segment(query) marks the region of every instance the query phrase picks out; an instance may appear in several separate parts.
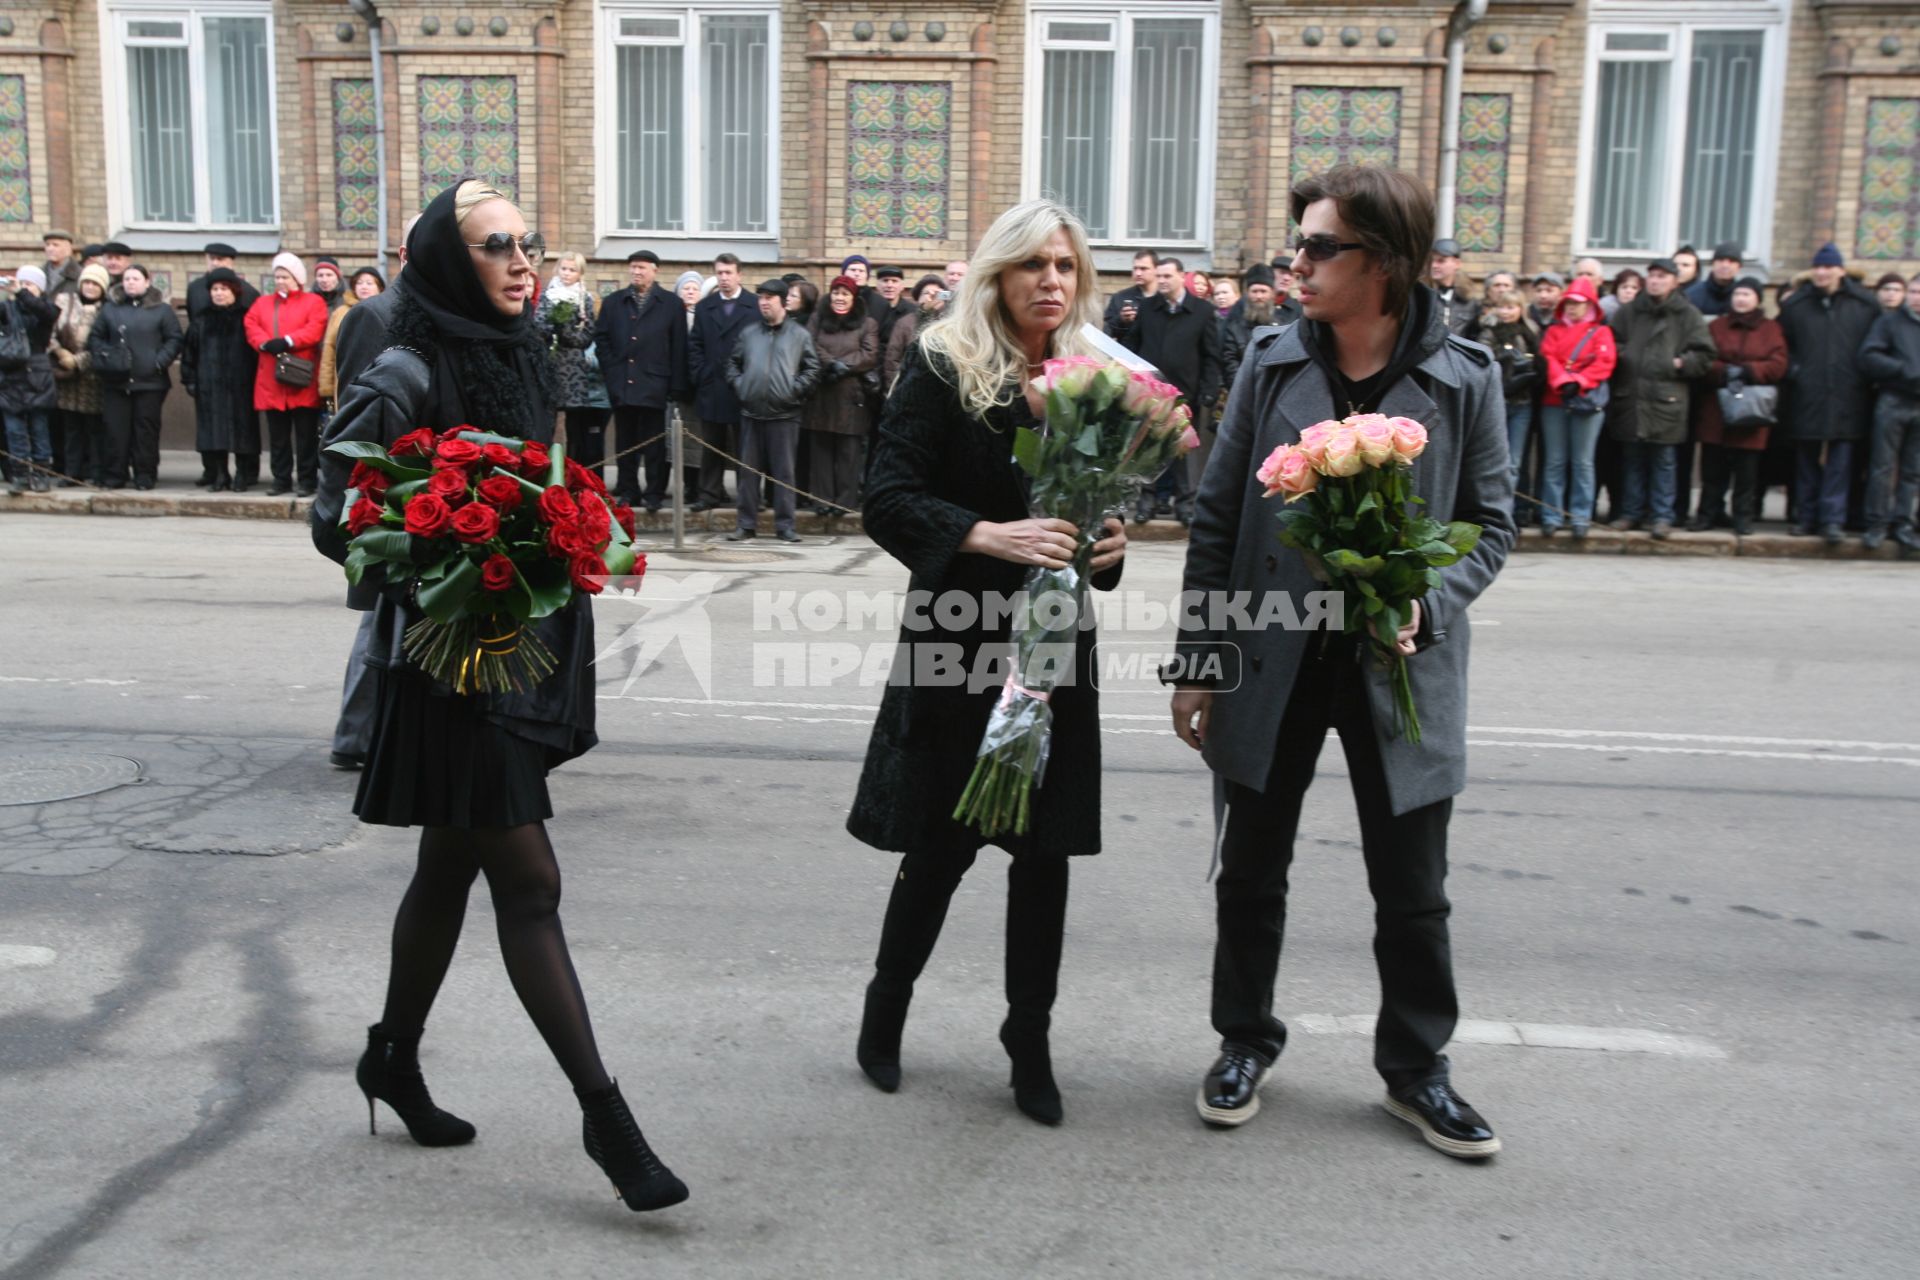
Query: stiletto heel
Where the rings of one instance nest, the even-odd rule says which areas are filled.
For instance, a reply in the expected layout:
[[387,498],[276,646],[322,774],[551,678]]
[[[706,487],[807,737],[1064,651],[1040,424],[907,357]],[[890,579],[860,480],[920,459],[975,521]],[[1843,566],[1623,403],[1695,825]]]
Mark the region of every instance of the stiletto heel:
[[897,1091],[901,1082],[900,1045],[911,992],[901,995],[883,986],[877,975],[867,986],[861,1027],[856,1050],[856,1058],[864,1073],[882,1092],[893,1093]]
[[430,1147],[455,1146],[471,1142],[477,1132],[472,1124],[436,1106],[427,1089],[418,1061],[419,1033],[402,1036],[388,1033],[380,1023],[369,1028],[369,1044],[356,1069],[356,1079],[369,1104],[370,1133],[378,1134],[373,1105],[375,1099],[386,1103],[402,1119],[415,1143]]
[[612,1182],[616,1196],[635,1212],[668,1207],[688,1199],[689,1191],[685,1184],[663,1165],[647,1143],[615,1081],[599,1091],[575,1092],[583,1111],[582,1133],[586,1153]]
[[1052,1074],[1048,1041],[1045,1032],[1017,1031],[1010,1022],[1002,1025],[1000,1039],[1011,1060],[1012,1070],[1010,1082],[1018,1109],[1035,1121],[1050,1126],[1060,1126],[1064,1118],[1062,1099]]

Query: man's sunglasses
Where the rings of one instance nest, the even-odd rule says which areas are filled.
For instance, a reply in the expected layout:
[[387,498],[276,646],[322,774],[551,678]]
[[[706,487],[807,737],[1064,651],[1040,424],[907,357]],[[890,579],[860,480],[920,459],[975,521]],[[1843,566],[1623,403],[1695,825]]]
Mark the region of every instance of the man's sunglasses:
[[546,246],[544,236],[537,232],[531,232],[517,239],[506,232],[493,232],[480,243],[469,243],[467,247],[480,250],[489,257],[503,259],[511,257],[517,247],[531,262],[539,262]]
[[1342,243],[1333,235],[1319,234],[1307,236],[1297,236],[1292,247],[1296,255],[1303,253],[1312,261],[1329,261],[1344,251],[1364,249],[1365,245],[1358,243]]

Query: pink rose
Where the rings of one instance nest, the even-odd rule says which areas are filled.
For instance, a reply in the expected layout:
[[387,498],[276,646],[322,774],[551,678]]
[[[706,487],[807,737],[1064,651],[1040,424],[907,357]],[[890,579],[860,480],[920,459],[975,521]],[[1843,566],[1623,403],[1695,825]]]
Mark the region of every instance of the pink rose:
[[1277,491],[1276,478],[1282,464],[1287,457],[1300,452],[1296,446],[1280,445],[1272,452],[1256,471],[1256,478],[1266,491],[1265,496],[1272,497]]
[[1068,356],[1050,359],[1044,362],[1041,374],[1033,380],[1034,389],[1044,396],[1050,392],[1057,392],[1069,400],[1076,400],[1085,396],[1103,362],[1087,356]]
[[1394,457],[1394,433],[1389,419],[1377,414],[1369,414],[1350,420],[1350,430],[1366,466],[1377,468],[1387,465]]
[[1302,434],[1299,447],[1310,459],[1316,467],[1324,468],[1326,446],[1333,437],[1343,431],[1342,424],[1335,420],[1327,420],[1308,427]]
[[1177,388],[1146,373],[1135,372],[1130,377],[1122,398],[1122,408],[1127,413],[1156,424],[1165,421],[1182,395]]
[[1394,439],[1394,462],[1403,465],[1410,464],[1423,453],[1428,441],[1427,431],[1420,422],[1404,417],[1390,418]]
[[1294,502],[1314,491],[1318,486],[1319,474],[1308,458],[1301,451],[1295,450],[1282,459],[1273,479],[1269,497],[1274,492],[1284,493],[1286,502]]
[[1344,428],[1329,436],[1324,452],[1324,460],[1318,469],[1328,476],[1349,477],[1361,471],[1366,465],[1355,433]]

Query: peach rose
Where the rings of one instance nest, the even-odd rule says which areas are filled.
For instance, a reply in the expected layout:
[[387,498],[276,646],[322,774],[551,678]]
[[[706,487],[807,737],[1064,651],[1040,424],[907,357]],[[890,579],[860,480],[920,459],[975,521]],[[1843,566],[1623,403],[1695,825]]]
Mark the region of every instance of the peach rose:
[[1298,450],[1294,450],[1282,459],[1273,479],[1273,490],[1285,495],[1285,500],[1289,503],[1296,501],[1314,491],[1318,486],[1319,473],[1305,455]]
[[1425,427],[1417,421],[1403,417],[1396,417],[1389,420],[1393,431],[1393,460],[1399,465],[1409,465],[1424,452],[1427,445],[1428,437]]
[[1364,469],[1366,464],[1362,455],[1358,437],[1353,431],[1343,429],[1330,437],[1326,445],[1324,462],[1319,469],[1326,475],[1339,477],[1350,477]]
[[1394,433],[1390,420],[1382,415],[1368,414],[1349,420],[1350,429],[1366,466],[1377,468],[1387,465],[1394,456]]
[[1272,452],[1256,471],[1256,479],[1265,489],[1265,496],[1270,497],[1278,492],[1276,477],[1286,456],[1300,452],[1294,445],[1280,445]]
[[1337,420],[1327,420],[1308,427],[1302,434],[1299,447],[1310,459],[1316,467],[1324,469],[1326,444],[1343,429]]

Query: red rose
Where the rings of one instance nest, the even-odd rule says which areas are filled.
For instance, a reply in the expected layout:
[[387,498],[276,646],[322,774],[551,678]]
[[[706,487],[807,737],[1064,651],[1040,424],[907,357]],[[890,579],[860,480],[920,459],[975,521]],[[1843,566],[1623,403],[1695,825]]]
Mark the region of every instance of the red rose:
[[644,577],[647,567],[647,558],[645,553],[636,553],[633,566],[629,572],[629,576],[636,578]]
[[536,442],[528,442],[523,447],[520,457],[520,472],[530,478],[536,478],[543,475],[550,469],[551,459],[546,447]]
[[516,510],[522,501],[523,491],[521,484],[511,476],[493,475],[481,481],[478,486],[478,495],[480,499],[504,514]]
[[569,563],[569,575],[574,587],[587,594],[599,594],[603,588],[603,580],[608,574],[607,566],[597,554],[581,554],[573,557]]
[[508,446],[497,443],[486,443],[481,450],[484,461],[493,467],[514,470],[520,465],[520,454]]
[[473,442],[459,439],[443,439],[439,443],[435,453],[436,465],[463,467],[469,467],[478,463],[482,457],[481,447]]
[[570,524],[579,517],[579,507],[563,488],[553,487],[542,491],[537,504],[540,517],[545,522],[552,525]]
[[453,517],[452,510],[444,500],[430,493],[416,495],[407,502],[404,511],[406,533],[423,538],[436,538],[444,534]]
[[463,433],[476,432],[476,428],[468,424],[460,424],[440,432],[437,439],[442,442],[456,439]]
[[596,545],[605,543],[610,539],[612,519],[605,506],[595,497],[588,495],[579,502],[579,522],[582,528],[593,537]]
[[571,559],[577,556],[597,553],[601,545],[577,520],[554,526],[548,535],[548,552],[556,558]]
[[468,543],[484,543],[498,534],[500,526],[500,515],[496,509],[484,503],[471,503],[454,514],[451,525],[454,536],[460,541]]
[[348,529],[350,536],[357,536],[361,533],[380,524],[384,509],[380,502],[367,497],[361,497],[348,512]]
[[436,439],[431,429],[421,428],[399,437],[389,449],[389,455],[394,458],[407,457],[427,457],[434,451]]
[[483,563],[481,569],[481,585],[484,590],[492,592],[501,592],[511,589],[515,583],[516,572],[513,560],[502,554],[494,554]]
[[612,509],[613,515],[630,539],[635,535],[635,517],[631,506],[625,503],[618,503]]
[[357,461],[354,466],[349,481],[349,487],[359,489],[364,493],[377,495],[377,492],[383,492],[390,482],[387,475],[363,461]]
[[608,491],[605,481],[598,468],[590,470],[569,458],[566,462],[567,483],[570,488],[585,488],[597,494],[605,495]]
[[454,506],[462,505],[468,500],[469,474],[463,468],[451,467],[434,472],[428,480],[428,492]]

